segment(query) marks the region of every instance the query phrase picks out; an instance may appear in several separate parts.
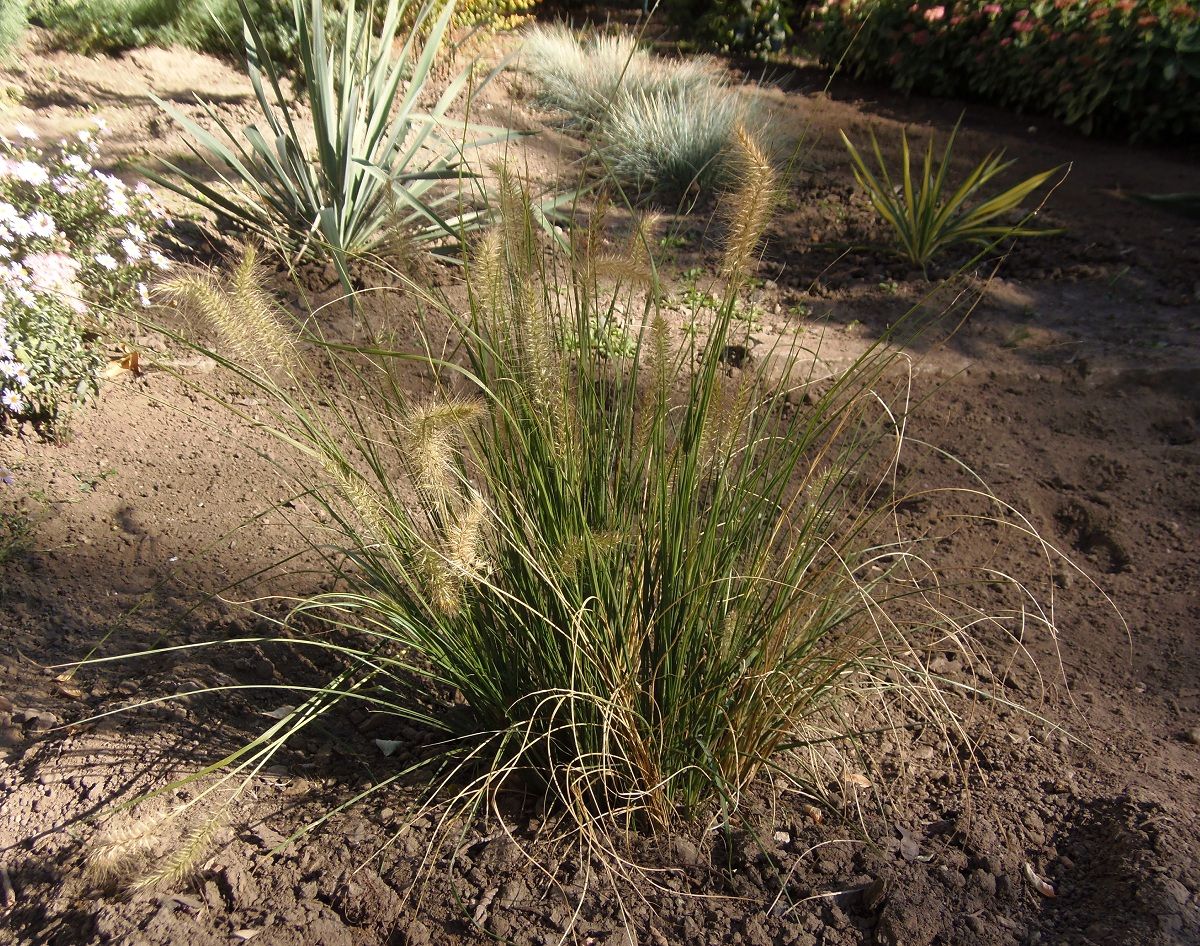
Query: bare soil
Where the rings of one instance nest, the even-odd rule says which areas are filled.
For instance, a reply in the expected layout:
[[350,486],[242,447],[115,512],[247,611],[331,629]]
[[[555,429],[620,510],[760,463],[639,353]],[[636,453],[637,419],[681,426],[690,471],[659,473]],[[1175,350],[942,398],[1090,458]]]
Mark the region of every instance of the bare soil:
[[[613,862],[541,836],[535,803],[515,797],[505,814],[511,837],[492,818],[446,826],[404,817],[419,788],[402,781],[285,846],[283,838],[412,760],[426,735],[390,720],[347,711],[303,739],[257,778],[240,820],[223,827],[197,875],[174,891],[118,897],[92,890],[81,876],[82,846],[110,806],[215,760],[262,730],[283,698],[270,685],[321,680],[326,669],[282,648],[230,647],[94,665],[65,677],[57,665],[84,657],[254,634],[254,618],[208,595],[302,547],[303,509],[277,508],[287,494],[273,462],[278,446],[196,394],[195,385],[214,385],[253,415],[264,408],[211,365],[146,334],[137,340],[177,368],[114,379],[61,443],[23,431],[0,432],[0,459],[20,480],[1,508],[35,518],[33,545],[0,564],[0,926],[17,943],[260,944],[673,943],[924,946],[928,944],[1180,944],[1200,942],[1200,477],[1200,334],[1200,225],[1129,199],[1130,193],[1200,191],[1197,154],[1095,142],[1042,122],[971,105],[957,158],[962,166],[999,147],[1018,160],[1014,173],[1070,165],[1041,216],[1065,233],[1022,243],[997,269],[983,265],[962,284],[981,298],[957,332],[913,344],[918,407],[909,435],[954,453],[1082,570],[1049,565],[1034,543],[1006,543],[984,525],[943,528],[962,506],[909,508],[909,526],[941,528],[944,558],[1050,579],[1035,590],[1054,601],[1057,635],[990,640],[992,700],[970,706],[972,746],[959,771],[922,739],[881,741],[877,774],[893,787],[813,818],[804,798],[763,788],[736,832],[690,834],[633,852],[654,870],[634,880],[613,879]],[[796,70],[758,93],[801,146],[797,170],[760,267],[752,359],[780,337],[818,337],[832,361],[861,351],[936,285],[880,249],[885,237],[855,187],[836,132],[946,137],[961,105],[884,94]],[[111,60],[45,52],[31,44],[22,63],[1,76],[23,91],[0,125],[24,121],[49,136],[83,126],[88,112],[107,118],[118,157],[180,156],[183,138],[146,97],[151,90],[182,105],[197,91],[232,119],[250,115],[250,90],[231,66],[181,50],[144,50]],[[672,218],[667,264],[680,274],[717,258],[701,216]],[[546,181],[563,167],[561,133],[532,138],[526,163]],[[911,481],[936,486],[962,474],[928,448],[909,457]],[[181,262],[213,259],[224,244],[204,220],[185,228]],[[486,102],[522,128],[542,125],[511,83]],[[165,701],[74,726],[100,712],[204,686],[259,687]],[[399,298],[379,310],[411,333],[412,306]],[[962,680],[969,670],[947,657],[941,672]],[[394,756],[381,757],[375,738],[398,741]],[[1055,897],[1039,892],[1030,872],[1053,885]]]

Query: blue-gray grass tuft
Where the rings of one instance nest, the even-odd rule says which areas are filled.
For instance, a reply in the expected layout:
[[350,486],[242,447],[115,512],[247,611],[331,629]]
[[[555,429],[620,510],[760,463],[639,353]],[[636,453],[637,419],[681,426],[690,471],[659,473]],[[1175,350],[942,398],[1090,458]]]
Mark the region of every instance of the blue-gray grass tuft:
[[669,61],[640,49],[632,37],[601,35],[582,40],[563,25],[549,27],[536,27],[526,33],[519,65],[535,79],[540,103],[560,110],[593,136],[606,170],[619,181],[643,191],[657,191],[678,195],[693,187],[708,188],[721,181],[733,132],[752,117],[746,100],[732,88],[714,62],[704,57]]

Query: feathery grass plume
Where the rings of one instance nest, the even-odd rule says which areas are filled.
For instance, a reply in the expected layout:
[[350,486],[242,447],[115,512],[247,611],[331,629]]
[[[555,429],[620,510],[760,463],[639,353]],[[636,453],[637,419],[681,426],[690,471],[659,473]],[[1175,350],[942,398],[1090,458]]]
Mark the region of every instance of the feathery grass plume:
[[444,618],[455,618],[460,615],[463,605],[463,582],[458,570],[451,566],[439,550],[429,547],[418,557],[416,570],[423,582],[423,592],[426,600],[436,616]]
[[328,457],[322,466],[337,494],[341,496],[357,516],[368,540],[373,543],[386,543],[391,541],[394,534],[394,520],[384,499],[379,494],[378,488],[356,471],[347,467],[335,457]]
[[716,384],[714,394],[705,417],[699,454],[701,466],[713,475],[722,475],[723,469],[730,456],[741,442],[740,435],[748,420],[751,412],[759,405],[761,399],[755,398],[759,381],[753,372],[743,371],[739,378],[721,377]]
[[635,220],[635,224],[630,234],[626,251],[627,255],[640,266],[653,272],[654,262],[651,246],[662,219],[660,214],[650,211],[638,215]]
[[131,877],[139,875],[156,845],[160,842],[164,816],[143,814],[139,816],[129,815],[107,825],[96,833],[85,848],[85,880],[99,889],[109,889],[125,885]]
[[622,542],[630,537],[614,530],[600,532],[590,531],[581,536],[571,537],[563,546],[556,560],[557,565],[564,577],[573,579],[578,576],[581,563],[593,556],[599,557],[611,554],[618,550]]
[[483,415],[486,407],[478,400],[463,398],[449,398],[412,406],[405,419],[403,439],[404,452],[419,494],[427,504],[427,510],[443,520],[451,501],[457,494],[458,481],[456,459],[464,434],[470,425]]
[[[606,280],[627,291],[643,290],[652,291],[656,284],[656,275],[649,248],[649,243],[659,215],[653,213],[638,214],[621,250],[603,250],[603,236],[589,237],[586,259],[589,267],[590,278]],[[601,227],[589,220],[589,231],[595,227],[599,235]]]
[[487,230],[478,245],[468,269],[468,285],[472,305],[479,307],[491,320],[500,320],[504,311],[505,275],[504,263],[505,245],[505,230],[497,225]]
[[486,571],[487,563],[484,550],[488,510],[484,498],[476,494],[471,497],[446,526],[443,547],[446,562],[467,580],[475,580]]
[[234,363],[251,366],[265,374],[294,371],[298,361],[295,339],[279,319],[279,309],[262,288],[266,281],[266,275],[258,261],[257,253],[252,246],[247,246],[242,257],[234,266],[228,282],[224,283],[211,271],[198,271],[174,278],[160,285],[161,291],[183,311],[215,331]]
[[750,261],[758,248],[779,199],[778,175],[771,160],[756,140],[749,134],[744,126],[740,125],[734,131],[735,154],[738,184],[723,197],[722,214],[727,226],[722,273],[727,279],[736,280],[745,277]]
[[223,809],[214,813],[198,812],[201,816],[192,823],[157,865],[151,866],[132,879],[129,884],[130,892],[158,889],[170,889],[191,877],[197,869],[198,862],[209,850],[217,834],[226,822],[227,810]]

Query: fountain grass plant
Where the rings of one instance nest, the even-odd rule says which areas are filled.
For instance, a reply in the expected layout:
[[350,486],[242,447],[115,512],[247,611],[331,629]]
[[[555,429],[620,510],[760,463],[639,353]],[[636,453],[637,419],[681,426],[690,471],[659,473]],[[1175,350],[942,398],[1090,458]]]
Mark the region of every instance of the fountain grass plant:
[[[288,740],[340,705],[357,705],[441,732],[444,741],[428,750],[430,798],[452,805],[481,805],[511,786],[537,790],[573,834],[606,845],[633,832],[667,835],[683,824],[735,820],[743,794],[763,771],[785,775],[817,798],[852,765],[865,727],[923,723],[945,731],[957,725],[944,688],[924,667],[924,647],[965,648],[973,624],[1047,620],[1044,614],[990,616],[970,607],[892,531],[906,418],[889,393],[905,356],[887,340],[871,347],[845,371],[833,372],[799,349],[735,372],[723,359],[735,337],[737,303],[778,192],[773,165],[747,134],[738,133],[739,185],[724,198],[726,249],[715,286],[723,298],[708,330],[676,340],[664,315],[644,228],[619,252],[602,250],[600,213],[567,252],[544,237],[529,198],[509,174],[500,174],[500,220],[472,255],[466,311],[416,286],[410,289],[452,323],[461,356],[445,360],[378,347],[351,348],[301,336],[265,296],[252,252],[226,281],[205,273],[175,278],[164,290],[178,305],[204,317],[220,341],[204,350],[270,410],[264,426],[294,453],[279,465],[324,515],[301,529],[336,582],[332,591],[289,601],[275,644],[323,652],[332,669],[325,685],[279,684],[292,707],[256,740],[184,779],[207,785],[188,805],[253,778]],[[633,358],[610,357],[586,331],[597,317],[639,325]],[[429,396],[408,395],[400,377],[415,364],[439,378]],[[330,377],[343,379],[351,396],[331,407]],[[377,781],[375,792],[405,773]]]

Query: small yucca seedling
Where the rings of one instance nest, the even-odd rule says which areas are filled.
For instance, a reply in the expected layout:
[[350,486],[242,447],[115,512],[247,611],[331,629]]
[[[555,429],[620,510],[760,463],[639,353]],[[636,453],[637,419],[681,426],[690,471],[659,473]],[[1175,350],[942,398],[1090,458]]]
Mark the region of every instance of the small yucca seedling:
[[855,179],[867,192],[875,209],[893,231],[903,256],[924,269],[937,253],[962,241],[990,245],[1004,238],[1049,235],[1059,231],[998,222],[1015,210],[1028,195],[1047,181],[1057,169],[1041,172],[990,198],[979,200],[981,191],[1014,163],[1003,159],[1003,152],[993,152],[971,170],[964,181],[951,193],[948,178],[953,148],[958,129],[955,125],[939,160],[935,160],[933,139],[929,142],[918,178],[915,174],[906,133],[901,133],[900,183],[892,179],[873,130],[869,133],[879,172],[877,177],[844,132],[839,132],[852,160]]

